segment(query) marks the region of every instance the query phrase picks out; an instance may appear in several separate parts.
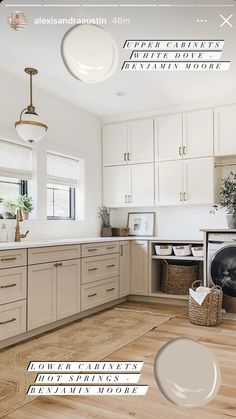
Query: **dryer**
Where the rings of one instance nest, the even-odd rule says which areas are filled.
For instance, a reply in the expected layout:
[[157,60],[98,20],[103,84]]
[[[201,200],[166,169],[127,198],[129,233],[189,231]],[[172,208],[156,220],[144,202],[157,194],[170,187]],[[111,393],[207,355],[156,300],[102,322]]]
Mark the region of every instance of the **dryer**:
[[224,295],[223,302],[223,306],[227,312],[231,312],[236,313],[236,232],[232,233],[209,233],[208,238],[207,263],[207,286],[217,285],[221,285]]

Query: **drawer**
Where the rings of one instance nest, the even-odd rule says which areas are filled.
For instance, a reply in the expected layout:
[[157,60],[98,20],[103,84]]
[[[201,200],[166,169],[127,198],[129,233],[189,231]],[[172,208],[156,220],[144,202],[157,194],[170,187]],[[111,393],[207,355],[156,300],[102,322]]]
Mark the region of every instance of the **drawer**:
[[68,245],[64,246],[59,246],[45,247],[29,249],[28,252],[28,264],[30,265],[51,262],[65,260],[75,259],[80,257],[81,253],[81,249],[80,245],[73,245],[69,246]]
[[26,282],[27,274],[26,267],[17,267],[19,268],[6,269],[0,270],[0,304],[4,304],[24,299],[26,298]]
[[3,340],[25,332],[26,332],[26,300],[16,302],[7,304],[0,306],[0,340]]
[[96,243],[83,244],[82,247],[82,257],[102,255],[110,254],[115,253],[119,253],[119,242],[108,242],[104,243]]
[[102,279],[104,279],[115,276],[119,275],[119,255],[115,255],[105,256],[94,257],[82,259],[82,284],[89,283]]
[[18,250],[6,250],[0,251],[0,269],[3,268],[10,268],[20,266],[25,266],[27,262],[27,253],[26,249],[20,249]]
[[116,278],[111,278],[91,284],[82,285],[81,290],[81,307],[82,311],[105,303],[116,299],[119,297],[118,292],[118,277],[114,277]]

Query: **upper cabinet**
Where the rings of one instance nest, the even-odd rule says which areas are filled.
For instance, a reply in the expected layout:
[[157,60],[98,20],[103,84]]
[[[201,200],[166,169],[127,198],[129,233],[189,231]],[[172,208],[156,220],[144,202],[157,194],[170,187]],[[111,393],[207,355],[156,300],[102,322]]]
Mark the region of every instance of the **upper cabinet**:
[[213,117],[213,109],[205,109],[202,110],[180,114],[160,116],[156,118],[155,152],[155,161],[161,161],[176,160],[202,157],[213,156],[213,134],[214,130]]
[[103,166],[109,166],[153,162],[154,148],[153,121],[152,117],[147,119],[144,119],[112,124],[106,125],[103,128]]
[[183,127],[182,114],[178,114],[174,115],[168,115],[157,117],[155,120],[155,160],[163,161],[167,160],[171,160],[182,159],[182,149]]
[[213,109],[205,109],[202,110],[186,113],[183,116],[183,158],[193,158],[213,156],[213,136],[214,128]]
[[216,156],[225,155],[236,155],[236,105],[229,105],[220,107],[214,109],[214,125],[215,129],[214,144],[214,151]]

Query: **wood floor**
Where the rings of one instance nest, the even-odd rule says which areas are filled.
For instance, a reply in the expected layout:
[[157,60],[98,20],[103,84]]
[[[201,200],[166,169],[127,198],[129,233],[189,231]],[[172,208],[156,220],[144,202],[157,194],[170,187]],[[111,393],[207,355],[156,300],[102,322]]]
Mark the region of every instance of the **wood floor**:
[[[85,419],[123,419],[127,418],[150,419],[223,419],[236,417],[236,322],[234,318],[225,317],[221,325],[213,328],[198,327],[190,324],[187,318],[187,307],[162,304],[128,302],[117,306],[121,309],[143,311],[171,316],[176,316],[110,355],[106,360],[144,360],[144,365],[140,382],[149,385],[148,395],[141,397],[88,397],[83,396],[67,397],[41,397],[34,400],[23,407],[6,416],[7,419]],[[156,385],[153,374],[153,360],[158,350],[169,340],[181,336],[187,336],[200,341],[210,348],[218,360],[221,368],[222,382],[219,393],[211,403],[201,408],[181,408],[173,405],[163,397]]]

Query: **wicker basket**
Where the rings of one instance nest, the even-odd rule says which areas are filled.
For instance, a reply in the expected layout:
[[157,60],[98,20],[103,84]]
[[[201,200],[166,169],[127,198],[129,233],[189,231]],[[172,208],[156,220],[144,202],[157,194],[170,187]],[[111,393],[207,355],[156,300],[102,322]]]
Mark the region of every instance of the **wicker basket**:
[[198,267],[196,264],[188,265],[184,265],[170,264],[165,260],[162,261],[163,266],[162,279],[162,283],[161,290],[166,293],[172,294],[176,294],[187,295],[191,286],[194,281],[198,279]]
[[[211,289],[210,293],[206,297],[201,306],[189,295],[189,319],[192,324],[203,326],[216,326],[221,322],[222,318],[222,304],[223,294],[222,289],[219,285],[214,285]],[[202,285],[201,281],[195,281],[192,285],[192,289],[195,291],[197,287],[195,284]]]

